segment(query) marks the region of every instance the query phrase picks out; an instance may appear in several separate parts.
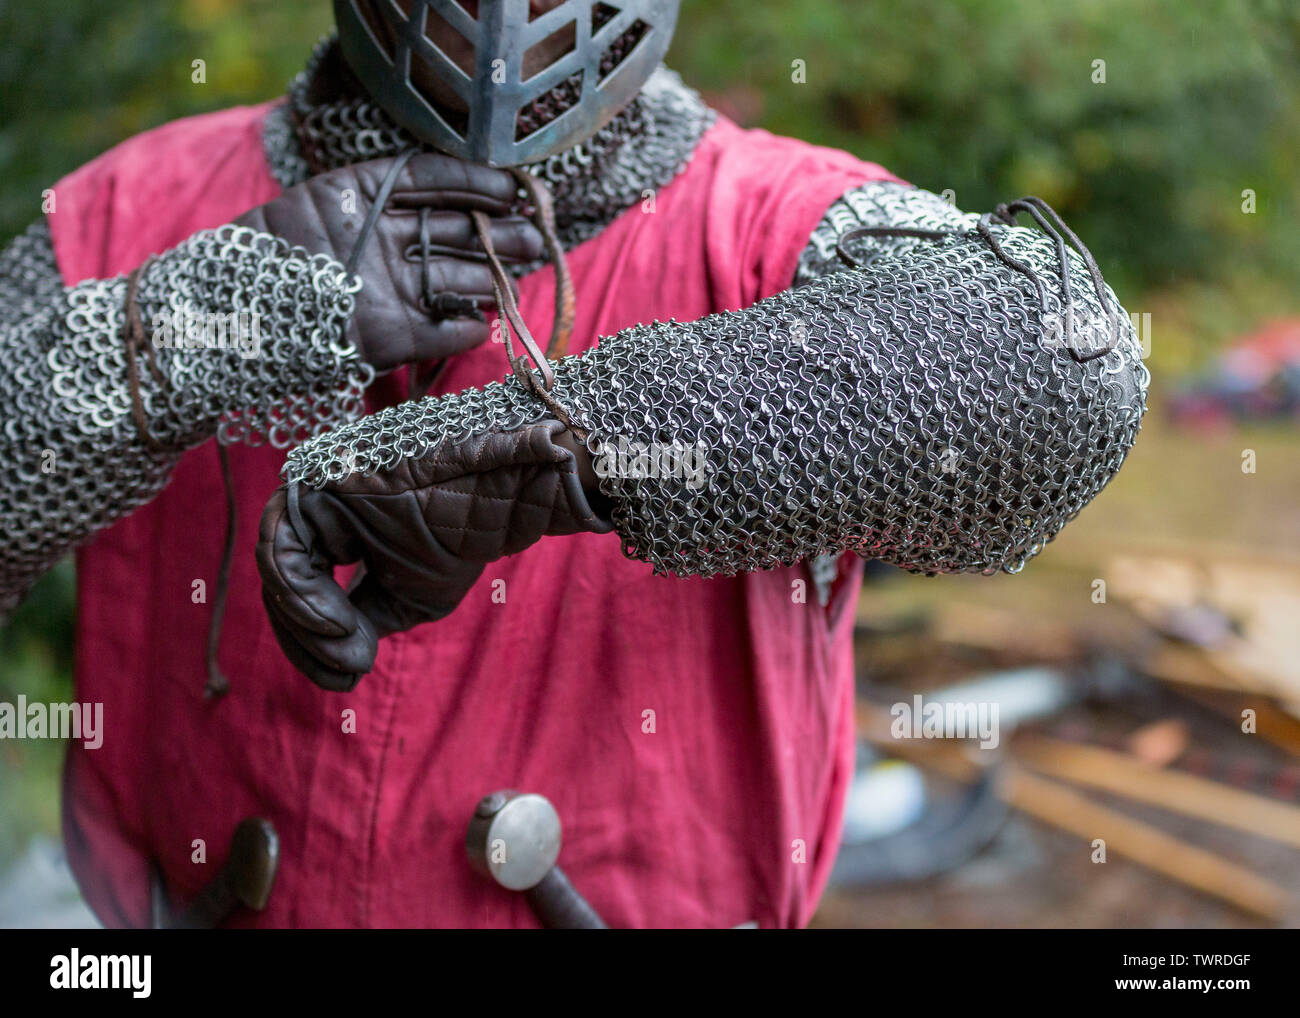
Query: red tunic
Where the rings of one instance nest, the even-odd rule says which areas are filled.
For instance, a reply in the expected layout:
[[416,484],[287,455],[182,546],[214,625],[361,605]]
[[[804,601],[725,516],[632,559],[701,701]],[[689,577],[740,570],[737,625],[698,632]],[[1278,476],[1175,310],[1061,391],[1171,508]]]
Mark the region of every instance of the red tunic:
[[[349,694],[323,693],[286,663],[264,617],[252,547],[262,506],[277,483],[283,452],[232,448],[239,507],[239,533],[220,660],[233,688],[219,703],[202,699],[209,607],[190,598],[196,578],[213,594],[224,534],[224,503],[215,445],[188,452],[158,498],[99,535],[78,554],[77,695],[104,704],[105,743],[94,751],[71,744],[65,778],[65,834],[74,870],[92,907],[109,926],[148,923],[148,862],[156,861],[175,900],[186,901],[215,874],[237,821],[255,814],[271,819],[281,835],[282,865],[267,911],[237,922],[270,926],[530,926],[536,923],[525,902],[470,872],[462,843],[476,800],[499,787],[539,792],[553,801],[565,825],[561,866],[611,926],[801,925],[809,919],[833,861],[853,758],[851,629],[860,572],[856,560],[843,562],[830,608],[819,607],[804,566],[731,578],[664,578],[623,557],[615,535],[553,538],[490,566],[450,618],[383,640],[374,670]],[[569,254],[579,302],[572,353],[634,323],[743,308],[790,285],[798,255],[825,209],[848,187],[889,174],[852,156],[719,121],[704,137],[688,167],[668,187]],[[219,226],[279,193],[262,153],[262,105],[183,120],[131,139],[58,183],[50,221],[61,271],[68,283],[121,274],[200,229]],[[503,347],[491,342],[456,359],[440,379],[440,391],[455,391],[505,376]],[[549,267],[521,281],[521,309],[536,335],[550,333],[553,272]],[[371,390],[375,403],[400,391],[401,371]],[[206,843],[206,863],[193,862],[197,838]]]

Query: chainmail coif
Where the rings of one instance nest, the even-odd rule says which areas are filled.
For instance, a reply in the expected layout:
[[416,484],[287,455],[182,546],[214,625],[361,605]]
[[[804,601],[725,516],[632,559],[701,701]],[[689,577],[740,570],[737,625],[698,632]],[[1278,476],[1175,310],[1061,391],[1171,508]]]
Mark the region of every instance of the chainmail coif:
[[[713,124],[717,116],[674,72],[661,65],[648,80],[641,92],[588,140],[523,168],[545,182],[552,196],[559,239],[567,251],[597,234],[620,214],[642,201],[646,190],[665,187],[683,170],[703,133]],[[294,186],[315,172],[426,148],[382,109],[363,95],[340,54],[336,36],[328,36],[317,45],[307,67],[290,84],[288,102],[269,111],[264,130],[265,149],[273,173],[284,188]],[[565,102],[563,83],[540,101],[548,109]],[[514,273],[520,276],[541,266],[541,262],[518,267]]]

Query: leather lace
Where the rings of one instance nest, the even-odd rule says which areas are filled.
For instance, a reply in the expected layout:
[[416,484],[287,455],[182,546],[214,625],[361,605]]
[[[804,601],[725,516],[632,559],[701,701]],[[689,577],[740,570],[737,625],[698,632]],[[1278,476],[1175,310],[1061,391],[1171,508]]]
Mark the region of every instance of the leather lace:
[[[509,278],[495,251],[490,234],[490,221],[483,213],[476,211],[471,213],[479,240],[484,249],[492,276],[494,293],[499,312],[508,362],[515,377],[534,395],[584,444],[589,434],[553,396],[554,376],[548,357],[563,357],[568,349],[575,319],[576,302],[573,283],[562,248],[556,233],[552,201],[545,184],[525,171],[515,169],[514,173],[536,208],[536,223],[545,241],[548,255],[556,271],[554,320],[551,339],[546,352],[540,349],[522,317],[514,297]],[[536,371],[523,356],[516,356],[513,339],[517,336]]]
[[[994,211],[981,217],[976,227],[977,232],[988,244],[998,259],[1033,282],[1043,305],[1047,304],[1046,291],[1038,274],[1030,267],[1009,254],[989,226],[995,218],[1004,225],[1015,226],[1018,213],[1027,212],[1054,243],[1059,260],[1066,349],[1076,361],[1083,363],[1111,353],[1119,343],[1120,325],[1094,258],[1078,237],[1046,202],[1034,196],[1027,196],[1009,203],[998,204]],[[1087,267],[1099,301],[1107,316],[1109,344],[1096,349],[1079,349],[1074,344],[1074,299],[1070,278],[1067,241],[1076,249]],[[863,237],[911,237],[936,240],[965,233],[957,229],[934,230],[880,226],[867,226],[848,231],[838,240],[837,251],[842,261],[857,269],[864,264],[847,251],[847,242]]]

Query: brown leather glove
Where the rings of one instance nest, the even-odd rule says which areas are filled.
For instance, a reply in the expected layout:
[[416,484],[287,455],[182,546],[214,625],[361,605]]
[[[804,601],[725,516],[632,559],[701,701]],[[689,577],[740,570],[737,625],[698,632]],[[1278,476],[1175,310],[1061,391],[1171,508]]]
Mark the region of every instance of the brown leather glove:
[[[290,662],[324,689],[349,690],[373,665],[380,637],[450,615],[489,562],[523,550],[544,536],[609,531],[612,526],[593,511],[584,494],[574,453],[563,444],[564,425],[550,419],[508,431],[490,431],[459,442],[444,442],[424,456],[404,458],[393,469],[370,476],[355,474],[318,490],[302,486],[277,489],[263,513],[256,554],[265,605],[276,637]],[[333,580],[332,567],[361,561],[365,572],[347,593]]]
[[[367,362],[382,373],[405,363],[438,359],[479,345],[490,334],[481,312],[495,308],[492,279],[468,214],[476,209],[491,217],[491,236],[499,257],[506,263],[527,263],[544,256],[544,239],[530,221],[519,214],[518,184],[510,172],[465,162],[435,152],[410,156],[393,179],[383,209],[359,251],[354,270],[363,283],[347,335]],[[354,255],[367,218],[398,159],[378,159],[318,175],[238,218],[236,224],[278,236],[313,253],[328,253],[345,266]]]

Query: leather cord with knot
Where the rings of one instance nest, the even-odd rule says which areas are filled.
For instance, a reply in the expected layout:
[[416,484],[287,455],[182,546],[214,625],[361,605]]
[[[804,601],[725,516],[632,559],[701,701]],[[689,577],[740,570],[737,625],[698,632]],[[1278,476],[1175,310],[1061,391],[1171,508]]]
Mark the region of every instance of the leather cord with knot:
[[[1004,225],[1015,226],[1018,213],[1027,212],[1054,243],[1059,261],[1066,349],[1077,362],[1084,363],[1112,352],[1119,343],[1120,326],[1095,259],[1079,238],[1046,202],[1034,196],[1027,196],[1011,202],[999,204],[994,211],[981,217],[976,227],[977,234],[986,241],[998,259],[1033,282],[1044,306],[1048,303],[1042,281],[1033,269],[1011,256],[992,231],[990,224],[994,218]],[[1075,346],[1074,305],[1066,243],[1067,239],[1081,256],[1090,275],[1098,299],[1107,317],[1110,343],[1095,349],[1080,349]],[[952,229],[929,230],[913,228],[868,226],[848,231],[839,238],[836,251],[842,261],[854,268],[861,268],[863,263],[848,252],[846,243],[862,237],[911,237],[936,240],[966,232]]]
[[[561,358],[567,351],[575,319],[576,301],[572,279],[556,230],[551,196],[543,182],[517,167],[514,172],[536,209],[537,223],[556,271],[555,298],[555,313],[551,339],[546,353],[540,349],[523,319],[511,290],[509,278],[495,251],[490,234],[490,221],[482,212],[472,211],[471,216],[480,242],[484,249],[493,280],[493,289],[499,312],[508,361],[515,376],[560,421],[583,443],[587,441],[590,432],[575,421],[570,413],[552,394],[555,378],[547,355]],[[513,339],[517,336],[537,370],[533,370],[523,356],[516,356]]]
[[[567,351],[576,318],[576,299],[573,281],[557,231],[552,197],[542,181],[520,168],[511,169],[532,206],[535,221],[556,274],[555,317],[547,354],[539,349],[519,311],[507,273],[495,251],[487,215],[476,210],[469,213],[492,277],[494,296],[503,323],[503,333],[510,365],[522,384],[532,392],[584,443],[588,434],[550,394],[555,379],[547,356],[562,357]],[[424,299],[430,313],[469,313],[482,316],[477,303],[449,294],[444,300],[432,292],[429,263],[433,247],[429,244],[427,210],[421,209],[419,252],[423,263]],[[349,272],[359,262],[360,253],[392,191],[402,167],[415,153],[409,152],[395,160],[372,206],[348,262]],[[309,556],[314,553],[314,541],[301,516],[299,482],[289,482],[286,493],[290,525]],[[410,399],[426,394],[439,373],[436,367],[427,378],[418,380],[412,368],[409,390]],[[543,375],[540,382],[522,359],[515,356],[512,334],[517,334]]]

